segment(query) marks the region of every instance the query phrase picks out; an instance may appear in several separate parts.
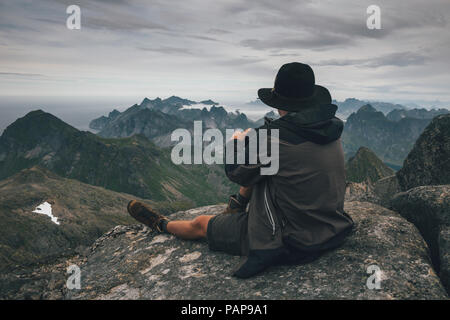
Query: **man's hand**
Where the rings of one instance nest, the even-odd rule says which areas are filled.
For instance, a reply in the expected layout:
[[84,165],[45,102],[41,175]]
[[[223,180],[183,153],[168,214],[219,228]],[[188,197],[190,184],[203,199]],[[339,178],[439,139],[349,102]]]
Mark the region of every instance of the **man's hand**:
[[246,129],[246,130],[242,132],[238,131],[235,131],[231,138],[231,140],[235,139],[240,140],[244,140],[246,135],[251,129],[252,128],[250,128]]

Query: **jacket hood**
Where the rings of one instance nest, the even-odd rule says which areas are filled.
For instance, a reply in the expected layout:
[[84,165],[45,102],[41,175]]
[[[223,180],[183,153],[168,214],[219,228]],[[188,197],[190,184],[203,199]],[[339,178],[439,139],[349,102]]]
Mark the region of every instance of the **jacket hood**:
[[340,138],[344,126],[343,121],[336,117],[337,106],[333,104],[326,104],[315,108],[302,110],[302,111],[289,113],[278,119],[271,122],[271,127],[278,127],[286,129],[291,133],[299,136],[309,141],[319,144],[326,144],[334,141]]

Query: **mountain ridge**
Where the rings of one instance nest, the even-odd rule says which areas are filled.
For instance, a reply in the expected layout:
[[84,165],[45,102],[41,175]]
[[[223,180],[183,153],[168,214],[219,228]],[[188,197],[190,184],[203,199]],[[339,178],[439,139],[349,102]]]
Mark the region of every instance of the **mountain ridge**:
[[211,100],[205,100],[199,103],[178,97],[173,96],[163,100],[159,98],[152,100],[145,98],[140,105],[136,104],[127,109],[122,113],[110,115],[108,117],[102,116],[91,121],[89,125],[91,129],[99,130],[98,135],[109,138],[113,138],[128,137],[134,134],[142,134],[161,147],[169,147],[175,144],[170,139],[170,135],[173,130],[180,128],[186,129],[193,133],[193,121],[203,121],[204,130],[210,128],[215,129],[219,129],[224,132],[228,128],[238,128],[245,129],[251,127],[255,127],[256,123],[247,118],[245,114],[238,111],[234,112],[228,112],[221,106],[217,103]]
[[19,119],[8,127],[0,138],[0,179],[5,178],[23,169],[38,165],[45,167],[59,175],[93,185],[101,186],[114,191],[123,192],[158,201],[178,201],[191,202],[192,205],[207,204],[224,201],[230,193],[231,184],[226,178],[222,166],[190,165],[176,165],[172,163],[169,150],[160,149],[144,136],[139,135],[118,139],[100,137],[89,132],[77,130],[56,117],[42,111],[34,111]]
[[432,119],[419,119],[407,117],[396,122],[388,119],[382,112],[377,110],[371,104],[362,106],[357,112],[351,114],[347,119],[342,136],[344,151],[348,156],[355,154],[359,147],[364,146],[372,150],[382,161],[391,165],[401,166],[404,160],[413,146],[416,140],[420,135],[431,120]]
[[346,163],[346,171],[347,181],[356,182],[366,182],[373,183],[383,178],[390,176],[394,174],[394,170],[393,170],[382,162],[369,148],[364,147],[360,147],[354,156],[349,159]]

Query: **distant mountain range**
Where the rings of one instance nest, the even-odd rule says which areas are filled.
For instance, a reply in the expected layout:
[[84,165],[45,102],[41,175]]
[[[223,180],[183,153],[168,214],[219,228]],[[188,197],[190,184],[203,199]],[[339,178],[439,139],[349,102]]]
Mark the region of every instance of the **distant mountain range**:
[[344,128],[342,138],[344,150],[348,157],[354,155],[361,146],[370,148],[384,162],[397,169],[401,167],[405,158],[413,146],[416,140],[435,115],[449,113],[447,109],[434,110],[428,111],[423,109],[401,110],[394,110],[390,112],[386,116],[371,105],[371,103],[363,106],[356,112],[351,114],[347,119]]
[[414,109],[404,110],[397,109],[393,110],[386,115],[387,118],[392,121],[399,121],[404,118],[426,119],[430,120],[439,115],[445,114],[449,113],[449,110],[444,108],[427,110],[427,109],[422,108],[420,109],[416,108]]
[[[157,98],[153,100],[146,98],[139,104],[134,105],[123,112],[115,110],[111,111],[108,116],[103,116],[91,121],[90,128],[99,130],[98,135],[108,138],[130,137],[136,134],[141,134],[148,138],[160,147],[166,148],[176,144],[169,139],[172,131],[178,128],[184,128],[193,131],[193,120],[202,120],[204,129],[217,128],[223,131],[227,128],[254,128],[263,125],[264,118],[252,122],[244,113],[236,112],[227,112],[219,103],[209,100],[198,102],[175,96],[165,99]],[[409,109],[402,105],[382,102],[376,102],[368,104],[366,101],[350,98],[342,102],[332,101],[338,105],[337,117],[347,118],[342,138],[345,152],[348,158],[354,155],[360,147],[367,147],[374,151],[378,157],[395,169],[399,169],[415,141],[432,118],[438,115],[448,113],[448,109]],[[271,118],[278,118],[278,113],[274,110],[264,115]],[[251,105],[264,105],[259,99],[246,104]]]
[[255,99],[257,100],[250,101],[246,103],[246,105],[253,106],[267,106],[259,99]]
[[[139,134],[124,139],[111,139],[103,138],[92,133],[77,130],[51,114],[38,110],[18,119],[6,129],[0,139],[0,179],[8,177],[23,169],[38,165],[46,168],[61,176],[120,192],[124,192],[156,201],[178,201],[189,206],[215,203],[225,201],[230,192],[231,184],[225,176],[221,165],[175,165],[170,159],[170,150],[162,150],[144,136]],[[164,118],[165,114],[158,111],[147,110],[144,112],[154,112]]]
[[353,98],[349,98],[342,102],[334,100],[332,102],[338,106],[337,116],[341,118],[346,119],[351,114],[355,112],[363,106],[369,104],[377,110],[383,112],[385,115],[393,110],[398,109],[403,110],[408,108],[400,104],[395,104],[384,102],[370,102],[357,99]]
[[174,144],[170,139],[171,132],[178,128],[183,128],[193,132],[193,120],[201,120],[203,124],[203,129],[214,128],[224,130],[227,128],[239,128],[244,129],[257,126],[258,122],[254,122],[247,118],[245,114],[238,112],[228,112],[216,102],[209,100],[198,102],[173,96],[163,100],[159,98],[152,100],[146,98],[139,104],[135,104],[123,112],[113,110],[107,117],[105,116],[92,120],[90,124],[90,129],[99,130],[98,135],[107,138],[129,137],[136,134],[141,134],[145,136],[156,144],[161,147],[167,147]]

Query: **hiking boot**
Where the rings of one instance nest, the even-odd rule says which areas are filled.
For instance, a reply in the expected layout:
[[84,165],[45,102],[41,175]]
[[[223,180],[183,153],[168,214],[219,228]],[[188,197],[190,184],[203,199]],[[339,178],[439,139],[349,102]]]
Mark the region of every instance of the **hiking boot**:
[[231,195],[229,200],[227,208],[221,213],[224,214],[230,214],[234,213],[243,212],[246,210],[247,204],[243,204],[238,200],[236,195]]
[[130,215],[138,221],[154,230],[159,232],[163,232],[161,225],[162,220],[170,221],[168,218],[158,213],[148,205],[144,203],[134,200],[133,200],[128,203],[127,209]]

